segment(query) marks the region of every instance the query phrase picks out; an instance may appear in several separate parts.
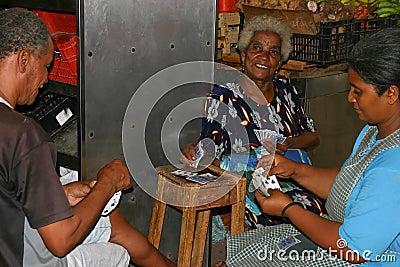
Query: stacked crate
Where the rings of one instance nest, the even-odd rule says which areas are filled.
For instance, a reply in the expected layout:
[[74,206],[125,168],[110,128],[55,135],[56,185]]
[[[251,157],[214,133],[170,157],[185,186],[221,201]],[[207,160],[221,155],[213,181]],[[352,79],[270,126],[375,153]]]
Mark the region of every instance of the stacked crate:
[[41,11],[34,11],[34,13],[40,17],[48,28],[54,43],[55,53],[54,58],[49,75],[49,79],[74,85],[77,85],[77,57],[79,40],[76,34],[77,30],[76,21],[76,14]]
[[217,48],[221,50],[221,56],[223,61],[227,62],[240,63],[240,57],[237,51],[237,45],[241,24],[241,16],[239,12],[233,12],[229,13],[218,13],[218,46]]

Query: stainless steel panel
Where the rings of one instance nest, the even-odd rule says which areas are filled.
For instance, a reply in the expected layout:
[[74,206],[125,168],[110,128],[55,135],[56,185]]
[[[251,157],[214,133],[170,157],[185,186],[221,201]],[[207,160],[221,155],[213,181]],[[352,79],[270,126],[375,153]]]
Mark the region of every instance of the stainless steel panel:
[[328,75],[323,76],[306,78],[306,98],[311,98],[321,96],[328,95],[340,92],[344,92],[349,90],[350,86],[348,79],[348,73],[338,72],[336,73],[332,73]]
[[[124,113],[129,102],[138,87],[152,75],[169,66],[184,62],[196,60],[207,60],[212,61],[214,56],[215,30],[215,1],[178,1],[174,0],[160,1],[134,1],[130,0],[118,1],[93,1],[85,0],[81,9],[80,19],[83,19],[81,39],[81,73],[80,78],[84,108],[82,112],[83,119],[82,146],[82,155],[84,162],[83,177],[93,177],[101,165],[115,157],[122,157],[121,140],[121,129]],[[187,93],[194,94],[199,90],[203,93],[210,88],[199,85],[186,86]],[[171,92],[170,99],[188,97],[181,92]],[[154,124],[161,123],[155,119]]]
[[[123,117],[130,100],[142,83],[157,72],[175,64],[198,60],[213,61],[215,50],[216,1],[174,0],[157,1],[153,0],[120,0],[116,1],[106,0],[82,0],[78,2],[79,33],[81,38],[80,49],[80,57],[81,119],[81,139],[82,179],[95,177],[99,168],[114,158],[124,158],[121,141]],[[160,149],[160,131],[162,123],[173,106],[186,99],[207,94],[210,90],[210,85],[202,84],[192,84],[182,86],[164,96],[154,109],[148,120],[148,129],[146,129],[146,143],[154,165],[168,164]],[[133,191],[124,195],[120,208],[131,224],[147,235],[153,200],[136,185]],[[171,209],[167,213],[160,250],[171,258],[176,260],[180,225],[180,213]],[[179,141],[182,145],[197,138],[200,128],[200,121],[194,120],[186,125],[180,134]],[[132,142],[143,142],[143,140],[132,140]],[[201,110],[201,106],[192,107]]]
[[319,147],[309,153],[311,159],[314,165],[321,167],[340,167],[350,154],[356,137],[365,123],[360,120],[347,99],[348,92],[350,87],[348,79],[347,73],[335,73],[335,74],[319,77],[307,78],[305,91],[306,99],[305,103],[306,111],[313,120],[321,139]]

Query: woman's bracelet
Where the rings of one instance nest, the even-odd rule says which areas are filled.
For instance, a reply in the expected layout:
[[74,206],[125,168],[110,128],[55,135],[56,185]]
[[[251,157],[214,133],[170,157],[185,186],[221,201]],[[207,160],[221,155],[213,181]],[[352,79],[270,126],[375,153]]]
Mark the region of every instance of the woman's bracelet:
[[286,205],[283,209],[281,213],[281,217],[284,222],[290,223],[290,220],[289,219],[285,217],[285,213],[287,210],[289,208],[294,205],[301,205],[301,203],[294,201]]

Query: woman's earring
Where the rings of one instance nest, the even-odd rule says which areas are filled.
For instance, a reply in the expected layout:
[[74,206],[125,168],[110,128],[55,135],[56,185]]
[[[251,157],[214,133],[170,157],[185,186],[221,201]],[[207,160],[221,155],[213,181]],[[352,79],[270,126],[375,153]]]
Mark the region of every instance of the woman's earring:
[[245,70],[244,64],[242,64],[242,72],[246,71]]

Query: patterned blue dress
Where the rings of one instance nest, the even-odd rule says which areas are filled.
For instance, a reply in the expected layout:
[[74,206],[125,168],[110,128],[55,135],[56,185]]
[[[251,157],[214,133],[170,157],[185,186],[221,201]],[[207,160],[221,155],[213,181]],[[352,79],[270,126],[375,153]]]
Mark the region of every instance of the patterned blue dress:
[[[205,106],[200,140],[207,138],[213,140],[215,144],[216,158],[221,160],[220,167],[230,171],[243,173],[246,177],[249,186],[254,168],[258,160],[257,155],[262,147],[253,130],[258,129],[269,129],[288,137],[298,136],[307,131],[314,132],[313,120],[306,115],[295,87],[290,82],[286,77],[277,76],[273,79],[275,90],[275,95],[271,103],[264,105],[258,104],[245,94],[243,90],[236,81],[214,87]],[[325,211],[322,202],[315,196],[305,191],[292,181],[280,182],[282,190],[295,200],[302,203],[304,207],[318,214],[323,214]],[[269,216],[261,212],[255,200],[254,195],[248,191],[246,199],[246,222],[252,229],[261,226],[274,225],[284,223],[279,217]],[[288,150],[286,156],[295,160],[310,164],[312,164],[305,151],[295,150]],[[247,155],[241,160],[240,154]],[[230,156],[235,153],[235,157]]]

